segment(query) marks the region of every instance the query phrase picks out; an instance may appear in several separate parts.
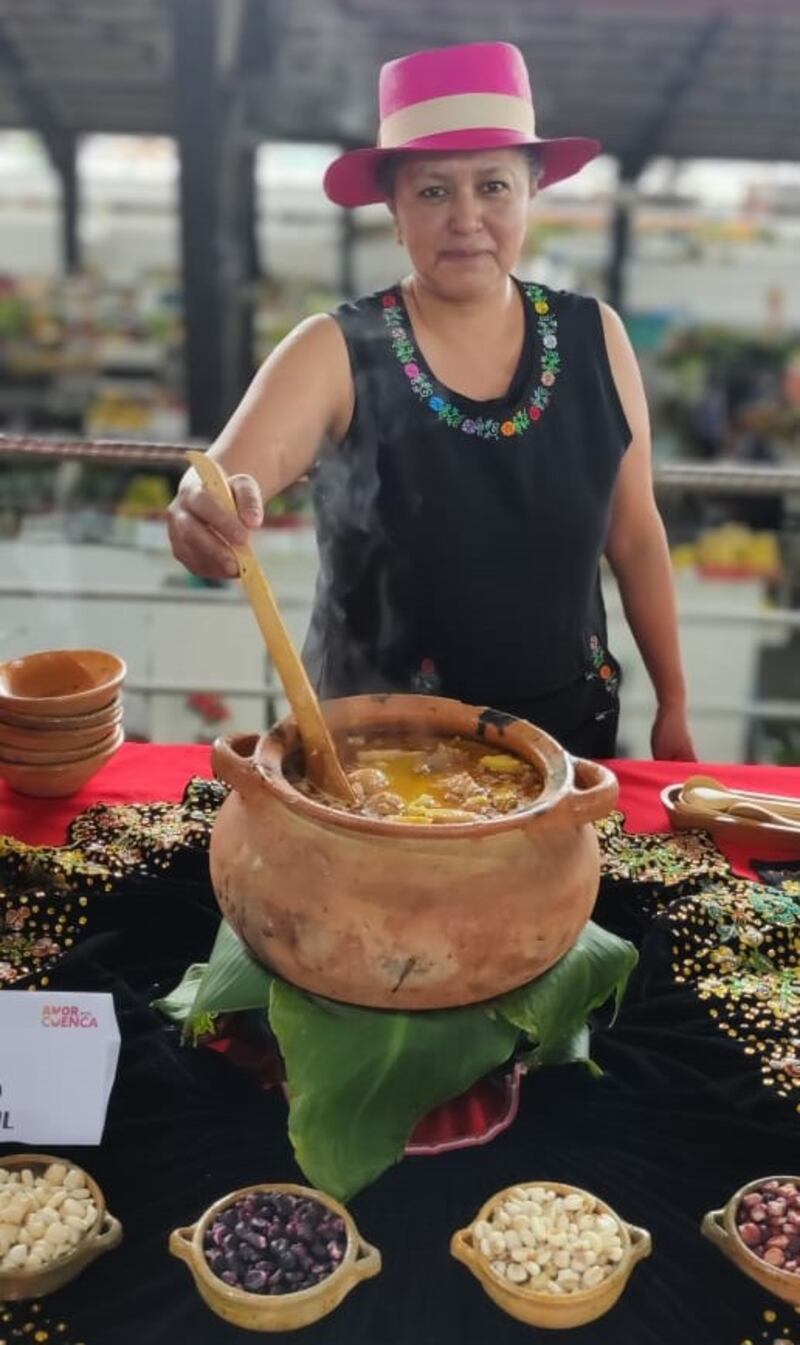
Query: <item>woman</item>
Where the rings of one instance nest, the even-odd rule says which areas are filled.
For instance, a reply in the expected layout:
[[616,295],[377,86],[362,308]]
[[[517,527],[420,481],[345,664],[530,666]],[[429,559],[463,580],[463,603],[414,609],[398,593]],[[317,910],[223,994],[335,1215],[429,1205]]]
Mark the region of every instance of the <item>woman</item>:
[[240,543],[262,520],[263,503],[312,468],[321,567],[305,657],[322,696],[338,696],[379,689],[424,690],[517,713],[541,725],[577,755],[613,756],[616,741],[619,669],[608,648],[598,566],[604,551],[617,578],[629,622],[652,679],[658,703],[651,748],[658,759],[692,759],[669,554],[652,487],[648,416],[639,371],[622,323],[605,304],[519,281],[513,276],[526,236],[530,202],[537,190],[577,171],[600,151],[596,140],[536,138],[528,75],[520,52],[506,43],[488,43],[423,52],[392,62],[380,71],[380,147],[343,154],[327,171],[324,188],[332,201],[350,207],[385,199],[413,268],[402,284],[301,323],[268,358],[212,450],[231,476],[240,521],[227,517],[188,472],[169,511],[174,555],[200,576],[218,577],[238,572],[226,543]]

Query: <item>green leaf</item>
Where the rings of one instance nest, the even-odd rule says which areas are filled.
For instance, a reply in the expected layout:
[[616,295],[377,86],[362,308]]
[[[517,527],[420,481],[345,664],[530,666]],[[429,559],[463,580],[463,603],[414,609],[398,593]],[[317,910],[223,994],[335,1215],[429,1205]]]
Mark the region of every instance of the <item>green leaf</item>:
[[533,1064],[552,1063],[551,1052],[558,1047],[553,1044],[574,1042],[589,1013],[613,997],[615,1016],[629,977],[637,961],[637,952],[631,944],[589,921],[571,949],[549,970],[532,982],[494,1001],[496,1012],[520,1030],[536,1044],[530,1060]]
[[187,1033],[200,1022],[207,1022],[208,1016],[260,1008],[266,1010],[273,978],[270,972],[254,960],[227,922],[222,921],[208,963],[191,966],[178,987],[163,1000],[155,1002],[155,1006],[183,1025]]
[[191,965],[186,971],[180,983],[165,997],[153,1001],[151,1006],[179,1025],[184,1025],[189,1021],[199,986],[208,964],[202,963]]
[[299,1163],[309,1182],[346,1201],[400,1159],[414,1126],[434,1106],[467,1090],[473,1083],[509,1058],[519,1035],[514,1026],[481,1006],[435,1012],[403,1013],[355,1008],[310,996],[276,979],[270,993],[269,1018],[285,1062],[290,1103],[289,1133]]

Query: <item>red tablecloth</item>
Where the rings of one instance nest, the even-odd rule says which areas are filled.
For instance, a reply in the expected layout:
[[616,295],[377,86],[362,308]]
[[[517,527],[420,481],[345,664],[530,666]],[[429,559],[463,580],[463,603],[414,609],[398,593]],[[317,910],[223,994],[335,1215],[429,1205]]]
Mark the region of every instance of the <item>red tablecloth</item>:
[[[61,844],[72,817],[97,802],[111,804],[179,800],[190,775],[210,776],[209,750],[206,746],[127,744],[82,791],[66,799],[43,800],[29,799],[16,794],[0,780],[0,833],[34,844]],[[620,805],[629,831],[649,832],[669,829],[668,818],[659,797],[663,788],[696,773],[706,773],[727,784],[764,792],[780,793],[800,798],[800,767],[757,766],[617,760],[608,763],[620,778]],[[739,867],[750,856],[727,845],[726,851]],[[769,858],[789,858],[791,854],[777,850]]]

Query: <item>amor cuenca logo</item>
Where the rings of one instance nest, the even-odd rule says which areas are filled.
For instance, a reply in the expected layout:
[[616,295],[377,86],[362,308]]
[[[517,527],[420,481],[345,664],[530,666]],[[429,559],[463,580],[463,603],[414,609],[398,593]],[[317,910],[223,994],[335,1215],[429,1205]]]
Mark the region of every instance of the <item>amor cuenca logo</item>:
[[93,1013],[78,1006],[65,1004],[66,1005],[46,1005],[42,1008],[41,1019],[42,1026],[54,1028],[78,1028],[82,1029],[95,1028],[99,1026],[97,1018]]

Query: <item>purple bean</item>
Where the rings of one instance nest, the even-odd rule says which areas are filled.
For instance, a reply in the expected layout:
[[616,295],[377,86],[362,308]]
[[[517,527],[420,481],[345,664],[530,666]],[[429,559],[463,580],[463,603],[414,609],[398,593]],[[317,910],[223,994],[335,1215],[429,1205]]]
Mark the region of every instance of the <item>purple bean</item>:
[[246,1290],[253,1292],[263,1292],[267,1284],[267,1276],[264,1271],[253,1268],[247,1272],[244,1281],[244,1286]]
[[219,1277],[226,1283],[229,1285],[238,1287],[239,1282],[236,1274],[231,1270],[225,1269],[227,1270],[222,1271]]

